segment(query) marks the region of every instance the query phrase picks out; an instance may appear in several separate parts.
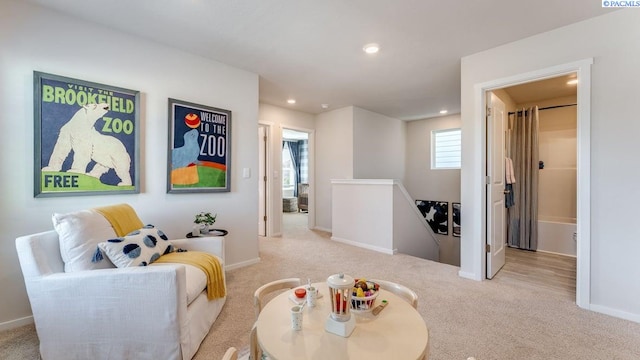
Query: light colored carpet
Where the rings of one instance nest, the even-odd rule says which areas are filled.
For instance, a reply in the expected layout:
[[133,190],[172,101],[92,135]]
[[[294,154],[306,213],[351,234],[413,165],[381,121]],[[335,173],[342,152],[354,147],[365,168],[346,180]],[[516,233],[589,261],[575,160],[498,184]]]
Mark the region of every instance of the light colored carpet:
[[[203,342],[194,360],[220,359],[228,347],[233,346],[246,351],[251,327],[255,319],[252,303],[252,292],[262,284],[279,278],[294,277],[323,281],[331,274],[342,272],[358,277],[382,278],[401,283],[413,288],[419,296],[418,310],[425,320],[430,332],[430,359],[466,359],[472,355],[478,360],[497,359],[640,359],[640,324],[580,309],[568,298],[549,291],[514,282],[485,281],[479,282],[460,278],[457,274],[459,268],[404,255],[387,255],[334,242],[323,232],[306,230],[303,225],[304,215],[295,213],[285,217],[287,225],[283,238],[260,238],[261,263],[227,272],[228,300],[220,316]],[[33,325],[0,333],[0,359],[37,359],[37,339]]]

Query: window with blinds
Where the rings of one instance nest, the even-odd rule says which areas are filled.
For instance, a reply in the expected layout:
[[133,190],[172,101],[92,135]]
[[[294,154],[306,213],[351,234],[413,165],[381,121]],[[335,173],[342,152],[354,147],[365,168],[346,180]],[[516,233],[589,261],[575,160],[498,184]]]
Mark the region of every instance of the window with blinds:
[[431,134],[431,169],[461,169],[461,128],[454,129],[434,130]]

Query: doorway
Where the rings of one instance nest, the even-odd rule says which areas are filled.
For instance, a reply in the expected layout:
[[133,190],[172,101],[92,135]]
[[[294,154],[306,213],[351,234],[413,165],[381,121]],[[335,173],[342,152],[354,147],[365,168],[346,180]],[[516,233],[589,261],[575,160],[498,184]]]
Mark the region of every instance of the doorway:
[[294,129],[282,128],[282,161],[281,166],[282,192],[282,230],[283,236],[288,233],[302,227],[308,229],[309,225],[308,213],[309,209],[309,189],[310,185],[309,162],[309,132]]
[[[481,105],[476,108],[476,114],[485,120],[487,113],[487,105],[486,96],[487,92],[502,89],[506,87],[538,81],[575,73],[577,81],[577,133],[577,146],[576,223],[576,304],[583,308],[589,308],[590,300],[590,231],[588,222],[590,214],[590,158],[589,154],[590,132],[590,69],[594,59],[588,59],[577,62],[565,64],[521,74],[476,85],[475,90],[476,105]],[[475,246],[478,259],[476,270],[480,274],[487,274],[487,259],[488,229],[493,222],[490,211],[486,211],[488,199],[485,195],[482,199],[482,206],[485,210],[485,220],[481,225],[483,230]],[[486,166],[492,161],[488,156],[487,127],[483,126],[482,146],[483,150],[482,159]],[[486,171],[483,180],[488,180],[489,175]],[[485,190],[488,182],[484,181]]]
[[[487,116],[488,152],[487,156],[492,180],[491,192],[487,192],[488,204],[498,204],[498,209],[488,208],[492,222],[487,227],[492,250],[487,253],[487,278],[493,278],[503,265],[507,263],[511,276],[521,268],[534,276],[522,277],[522,281],[537,285],[547,283],[549,288],[560,288],[575,297],[576,220],[577,216],[576,184],[577,164],[577,74],[571,73],[561,76],[502,88],[491,91],[487,101],[492,110]],[[532,175],[524,179],[523,173],[507,176],[508,184],[504,184],[503,162],[498,157],[519,165],[523,163],[522,142],[518,130],[526,130],[520,127],[535,117],[536,131],[529,133],[538,140],[534,149],[529,149],[528,155],[535,156],[534,170],[526,169]],[[536,198],[525,200],[523,196],[527,183],[534,185],[531,192]],[[533,271],[531,266],[537,262],[543,264],[553,263],[558,265]],[[533,224],[526,231],[521,224]],[[505,261],[504,244],[508,245]],[[538,106],[538,113],[533,110],[534,106]],[[525,207],[530,200],[532,207]]]

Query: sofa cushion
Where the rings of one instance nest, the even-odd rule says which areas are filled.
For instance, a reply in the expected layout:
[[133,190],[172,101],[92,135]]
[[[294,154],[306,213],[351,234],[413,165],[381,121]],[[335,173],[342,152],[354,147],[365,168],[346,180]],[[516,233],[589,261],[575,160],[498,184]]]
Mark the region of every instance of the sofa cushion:
[[186,271],[186,280],[187,304],[191,304],[191,302],[197,298],[206,288],[207,282],[207,278],[205,273],[200,269],[192,265],[181,264],[185,266]]
[[[123,237],[114,237],[98,244],[98,248],[105,253],[107,257],[116,267],[146,266],[158,259],[161,255],[173,251],[173,245],[169,242],[167,237],[163,232],[152,225],[148,225],[138,230],[132,232]],[[99,252],[93,261],[100,262]]]
[[112,268],[115,266],[108,260],[95,263],[91,261],[97,245],[99,243],[116,236],[115,232],[110,224],[103,215],[93,210],[83,210],[81,211],[63,214],[58,213],[54,213],[52,217],[52,221],[59,238],[60,253],[64,263],[65,272],[70,272],[108,268]]
[[[195,266],[187,264],[180,264],[176,263],[174,265],[181,265],[185,266],[186,284],[186,289],[187,305],[191,304],[191,302],[197,298],[206,288],[207,282],[207,278],[205,272]],[[161,266],[174,263],[152,263],[151,266]]]

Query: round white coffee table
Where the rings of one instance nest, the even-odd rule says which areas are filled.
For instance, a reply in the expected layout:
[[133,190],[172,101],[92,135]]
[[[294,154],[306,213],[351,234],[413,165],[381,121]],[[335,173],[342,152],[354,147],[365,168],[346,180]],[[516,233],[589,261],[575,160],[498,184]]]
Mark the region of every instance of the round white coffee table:
[[323,296],[318,299],[316,307],[305,306],[303,318],[302,330],[296,331],[291,328],[290,308],[295,305],[289,297],[293,290],[282,293],[266,304],[259,316],[257,322],[257,335],[260,346],[272,359],[280,360],[295,359],[368,359],[426,359],[428,355],[428,329],[420,314],[409,303],[382,288],[375,303],[378,304],[384,299],[390,303],[376,317],[369,312],[357,314],[352,312],[356,320],[356,328],[349,337],[342,337],[325,331],[325,322],[330,313],[329,291],[325,282],[313,284]]

